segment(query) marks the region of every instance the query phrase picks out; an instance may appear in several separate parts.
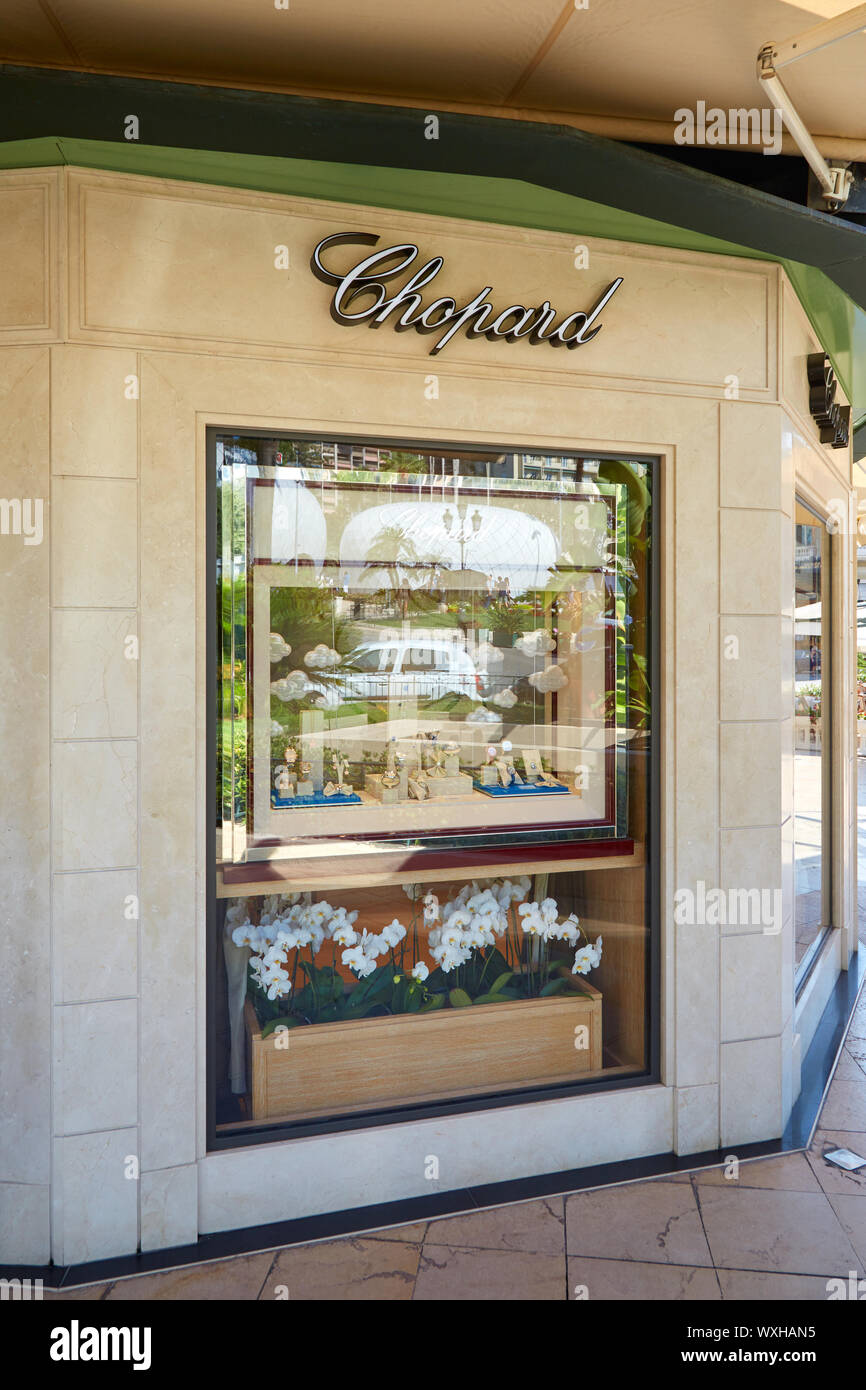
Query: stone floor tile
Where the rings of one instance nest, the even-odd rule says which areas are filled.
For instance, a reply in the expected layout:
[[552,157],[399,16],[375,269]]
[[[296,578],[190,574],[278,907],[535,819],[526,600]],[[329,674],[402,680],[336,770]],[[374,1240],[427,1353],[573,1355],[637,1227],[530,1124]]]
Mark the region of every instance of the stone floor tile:
[[720,1268],[763,1270],[785,1273],[819,1274],[836,1276],[856,1267],[857,1257],[827,1197],[822,1193],[745,1188],[728,1186],[702,1186],[699,1191],[701,1214],[715,1265]]
[[862,1192],[866,1194],[866,1168],[853,1172],[846,1171],[824,1161],[822,1157],[823,1151],[835,1148],[848,1148],[866,1159],[866,1132],[846,1131],[836,1131],[817,1129],[807,1154],[807,1159],[824,1192],[842,1194]]
[[565,1246],[563,1198],[557,1197],[501,1207],[470,1214],[430,1221],[425,1246],[437,1245],[532,1252],[563,1255]]
[[862,1082],[840,1079],[833,1082],[821,1113],[819,1122],[822,1128],[862,1132],[866,1130],[866,1077]]
[[266,1301],[287,1296],[292,1302],[301,1301],[355,1300],[404,1301],[411,1299],[421,1251],[421,1244],[351,1236],[343,1239],[285,1249],[279,1255],[261,1293],[261,1300]]
[[588,1255],[615,1260],[625,1259],[693,1266],[709,1266],[712,1262],[691,1184],[655,1181],[569,1195],[566,1200],[566,1238],[568,1255]]
[[708,1169],[694,1175],[700,1187],[708,1185],[821,1192],[820,1184],[803,1154],[788,1154],[757,1160],[744,1161],[740,1163],[737,1178],[727,1177],[725,1168]]
[[861,999],[853,1014],[849,1027],[847,1037],[847,1041],[857,1038],[857,1039],[866,1040],[866,997],[861,996]]
[[860,1267],[866,1270],[866,1193],[832,1194],[829,1199],[836,1214],[857,1255]]
[[253,1301],[257,1299],[274,1257],[272,1251],[186,1267],[155,1274],[137,1276],[117,1281],[107,1295],[107,1300],[163,1300],[168,1301],[191,1300],[216,1300]]
[[[856,1058],[846,1047],[840,1055],[833,1074],[833,1080],[850,1080],[866,1084],[866,1073]],[[861,1047],[866,1048],[866,1041],[860,1042]],[[854,1040],[855,1043],[861,1040]]]
[[568,1258],[568,1286],[570,1300],[586,1298],[590,1306],[595,1302],[607,1300],[687,1301],[719,1301],[721,1296],[716,1274],[713,1268],[672,1265],[628,1260],[622,1261],[579,1256]]
[[802,1275],[719,1269],[717,1273],[722,1289],[724,1299],[730,1301],[826,1301],[828,1297],[827,1276]]
[[566,1269],[563,1254],[558,1255],[486,1249],[480,1250],[426,1244],[423,1249],[413,1299],[424,1301],[557,1301],[566,1299]]
[[424,1221],[417,1223],[369,1231],[363,1233],[364,1238],[387,1240],[392,1240],[407,1243],[423,1243],[429,1222]]

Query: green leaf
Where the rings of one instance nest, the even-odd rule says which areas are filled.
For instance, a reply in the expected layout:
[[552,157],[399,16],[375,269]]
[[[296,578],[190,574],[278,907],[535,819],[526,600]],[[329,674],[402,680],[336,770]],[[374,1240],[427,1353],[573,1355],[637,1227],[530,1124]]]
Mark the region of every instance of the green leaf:
[[506,971],[498,975],[490,986],[490,992],[495,994],[504,988],[510,981],[513,977],[513,971],[505,969]]
[[497,1003],[501,1004],[508,997],[499,992],[489,991],[476,997],[474,1001],[475,1005],[480,1005],[490,1003]]
[[498,980],[504,972],[509,974],[513,973],[503,955],[497,948],[493,948],[487,958],[488,965],[486,977],[492,981]]
[[445,991],[447,987],[447,976],[440,967],[436,967],[429,975],[426,981],[427,988],[432,992]]
[[540,990],[540,997],[545,997],[561,993],[566,987],[566,983],[563,979],[560,978],[550,981]]
[[261,1035],[263,1040],[270,1036],[279,1028],[285,1028],[289,1029],[301,1026],[303,1026],[302,1020],[291,1016],[276,1017],[267,1022],[262,1029]]
[[456,987],[449,992],[449,999],[450,1003],[453,1008],[461,1008],[471,1006],[473,1001],[465,991]]
[[393,967],[391,962],[379,967],[366,978],[360,981],[349,993],[346,1007],[352,1015],[357,1013],[373,1002],[381,1002],[381,998],[392,986]]
[[443,993],[433,994],[426,1003],[421,1006],[420,1013],[425,1013],[441,1009],[445,1003],[446,997]]

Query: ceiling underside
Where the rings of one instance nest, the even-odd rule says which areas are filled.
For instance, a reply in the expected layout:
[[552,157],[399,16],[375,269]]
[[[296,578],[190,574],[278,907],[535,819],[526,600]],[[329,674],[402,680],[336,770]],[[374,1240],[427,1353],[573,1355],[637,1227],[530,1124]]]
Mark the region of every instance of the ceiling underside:
[[[387,0],[151,0],[2,0],[0,7],[0,61],[315,94],[448,103],[514,113],[525,111],[650,120],[672,127],[676,110],[703,100],[710,106],[750,108],[761,104],[754,62],[763,43],[786,39],[852,8],[851,0],[588,0],[564,0],[436,0],[436,4]],[[866,104],[863,100],[866,34],[858,34],[791,67],[785,79],[812,134],[866,140]]]

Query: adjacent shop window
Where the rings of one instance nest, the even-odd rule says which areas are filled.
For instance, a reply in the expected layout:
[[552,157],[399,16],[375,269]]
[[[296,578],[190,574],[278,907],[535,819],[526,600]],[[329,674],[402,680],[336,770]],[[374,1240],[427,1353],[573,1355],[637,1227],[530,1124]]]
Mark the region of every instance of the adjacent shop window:
[[216,501],[214,789],[216,846],[212,1042],[216,1133],[645,1073],[649,1058],[647,864],[650,737],[650,610],[652,464],[649,460],[388,445],[382,442],[221,435],[211,439]]
[[798,499],[795,516],[794,699],[794,850],[796,957],[799,978],[803,978],[831,921],[829,856],[830,698],[830,538],[826,524]]

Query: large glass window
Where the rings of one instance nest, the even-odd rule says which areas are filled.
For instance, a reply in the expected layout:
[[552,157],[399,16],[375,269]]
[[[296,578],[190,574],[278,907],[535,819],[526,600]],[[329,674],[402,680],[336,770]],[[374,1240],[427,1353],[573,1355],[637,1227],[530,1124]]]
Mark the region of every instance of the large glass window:
[[650,563],[652,464],[641,460],[222,434],[212,440],[216,482],[215,781],[216,820],[213,1029],[216,1133],[643,1073],[649,1064],[647,862],[650,733]]
[[829,700],[830,696],[829,631],[830,537],[825,523],[798,499],[795,518],[794,695],[794,839],[796,959],[801,980],[812,961],[831,918],[828,840],[830,753]]

